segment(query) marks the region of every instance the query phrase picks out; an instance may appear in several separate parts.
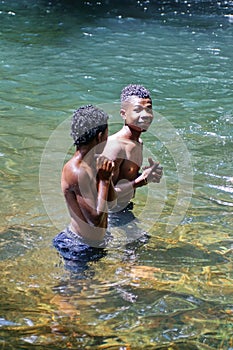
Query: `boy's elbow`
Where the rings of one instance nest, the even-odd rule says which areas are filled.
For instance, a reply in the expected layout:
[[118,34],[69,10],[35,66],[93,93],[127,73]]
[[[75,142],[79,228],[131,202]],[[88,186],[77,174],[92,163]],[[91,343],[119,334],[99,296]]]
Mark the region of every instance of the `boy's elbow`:
[[92,219],[92,225],[95,227],[105,227],[104,224],[106,220],[107,213],[103,213],[95,215]]

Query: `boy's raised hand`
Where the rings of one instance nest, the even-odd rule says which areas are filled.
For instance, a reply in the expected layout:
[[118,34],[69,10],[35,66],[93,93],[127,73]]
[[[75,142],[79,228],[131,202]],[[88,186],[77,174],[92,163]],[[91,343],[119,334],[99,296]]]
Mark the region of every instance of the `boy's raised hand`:
[[102,155],[98,157],[96,161],[97,175],[99,180],[101,180],[106,181],[111,179],[113,170],[114,168],[114,162],[105,157],[105,156]]
[[149,165],[142,168],[143,169],[143,173],[142,174],[147,182],[154,182],[159,183],[163,174],[163,167],[161,167],[159,162],[154,162],[152,158],[148,158]]

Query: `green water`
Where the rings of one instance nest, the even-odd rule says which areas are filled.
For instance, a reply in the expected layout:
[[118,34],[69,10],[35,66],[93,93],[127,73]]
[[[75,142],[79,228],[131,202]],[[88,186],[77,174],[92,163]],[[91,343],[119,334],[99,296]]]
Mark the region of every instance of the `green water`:
[[[232,63],[233,59],[232,40],[232,2],[226,2],[138,2],[129,1],[128,6],[116,1],[111,4],[92,2],[87,3],[32,1],[0,1],[1,42],[0,167],[1,202],[0,263],[1,269],[0,348],[5,349],[195,349],[233,349],[232,210],[233,205],[232,138],[233,131],[232,100]],[[125,237],[133,231],[129,226],[112,228],[114,240],[105,257],[90,266],[83,276],[66,269],[51,244],[52,239],[68,219],[60,191],[60,173],[63,162],[73,151],[69,134],[69,120],[75,108],[87,103],[100,104],[110,115],[110,133],[120,128],[119,97],[121,89],[129,83],[142,83],[151,91],[156,116],[149,132],[143,136],[145,157],[152,154],[164,166],[164,176],[161,184],[137,190],[134,211],[138,231],[147,229],[150,235],[149,241],[140,245],[133,241],[127,246]]]

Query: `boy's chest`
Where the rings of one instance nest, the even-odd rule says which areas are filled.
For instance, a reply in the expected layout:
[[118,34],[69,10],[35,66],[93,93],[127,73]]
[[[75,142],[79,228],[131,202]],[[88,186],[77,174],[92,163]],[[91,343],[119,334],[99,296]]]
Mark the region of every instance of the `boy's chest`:
[[133,162],[134,163],[139,167],[141,167],[142,163],[142,145],[139,143],[129,143],[125,149],[125,160],[126,164],[129,163]]
[[124,160],[121,165],[119,177],[121,179],[126,179],[130,181],[135,179],[137,177],[140,166],[138,162],[135,163],[135,162],[127,160]]
[[142,164],[142,147],[127,147],[125,151],[125,156],[121,165],[120,172],[120,178],[125,178],[129,180],[133,180],[138,174],[138,172]]

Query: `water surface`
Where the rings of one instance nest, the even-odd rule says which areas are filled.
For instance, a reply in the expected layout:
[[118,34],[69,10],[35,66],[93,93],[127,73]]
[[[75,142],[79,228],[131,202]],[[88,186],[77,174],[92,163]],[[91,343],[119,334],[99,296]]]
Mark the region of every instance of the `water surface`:
[[[232,5],[231,1],[209,2],[136,2],[130,1],[127,7],[116,1],[112,3],[91,2],[80,5],[70,2],[25,1],[2,1],[0,7],[1,33],[1,80],[0,129],[1,141],[0,158],[1,240],[0,261],[2,274],[0,328],[2,348],[15,349],[187,349],[233,349],[232,217],[233,196],[232,147],[233,118],[232,113]],[[105,257],[93,264],[81,275],[66,269],[51,244],[52,239],[67,219],[59,189],[61,164],[73,151],[69,137],[69,120],[74,109],[83,104],[92,103],[104,107],[110,114],[110,133],[120,128],[119,97],[121,89],[129,83],[142,83],[151,91],[156,116],[150,131],[143,136],[146,157],[151,154],[164,166],[164,177],[162,183],[138,190],[134,203],[135,226],[113,228],[114,240]],[[127,245],[125,238],[135,231],[149,230],[150,240],[141,243],[133,240]],[[47,184],[50,189],[44,194]]]

